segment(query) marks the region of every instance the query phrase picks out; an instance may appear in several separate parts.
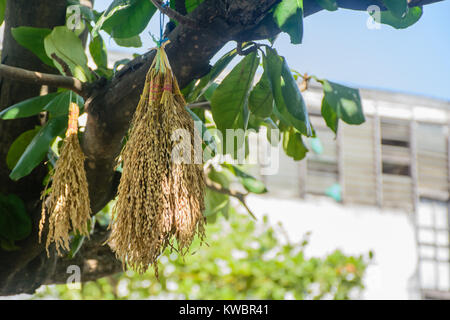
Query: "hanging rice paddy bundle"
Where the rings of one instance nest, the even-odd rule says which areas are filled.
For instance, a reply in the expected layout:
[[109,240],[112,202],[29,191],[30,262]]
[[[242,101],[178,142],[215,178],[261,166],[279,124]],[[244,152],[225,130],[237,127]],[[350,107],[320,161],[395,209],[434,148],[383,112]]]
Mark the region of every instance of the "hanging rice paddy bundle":
[[[163,47],[157,47],[157,53],[147,74],[143,91],[132,121],[127,142],[121,153],[120,158],[123,162],[123,171],[118,190],[117,201],[113,209],[112,229],[109,242],[119,259],[133,269],[141,273],[145,272],[149,266],[154,266],[157,274],[157,259],[168,246],[184,255],[197,234],[203,240],[205,219],[202,213],[204,206],[204,187],[203,168],[201,163],[194,163],[194,143],[196,133],[193,120],[185,108],[186,103],[181,93]],[[188,148],[178,148],[182,144]],[[179,132],[187,133],[180,137]]]
[[[70,239],[69,233],[72,231],[81,235],[89,235],[88,224],[90,220],[91,211],[89,198],[88,187],[84,165],[85,156],[82,151],[78,138],[78,124],[79,108],[76,103],[71,102],[69,108],[69,117],[68,126],[59,157],[55,164],[54,173],[51,178],[51,188],[47,197],[43,196],[42,207],[42,213],[39,237],[41,238],[47,212],[49,216],[49,228],[46,242],[47,254],[49,246],[54,241],[58,254],[61,254],[61,248],[69,251]],[[46,186],[43,195],[48,191]]]

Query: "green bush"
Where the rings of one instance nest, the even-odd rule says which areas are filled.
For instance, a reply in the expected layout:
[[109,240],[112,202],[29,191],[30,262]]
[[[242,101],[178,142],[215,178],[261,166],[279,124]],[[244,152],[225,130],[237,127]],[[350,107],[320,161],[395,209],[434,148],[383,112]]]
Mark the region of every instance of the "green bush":
[[281,225],[271,226],[266,218],[256,223],[246,216],[234,213],[227,220],[221,216],[215,224],[209,224],[207,228],[207,244],[200,245],[198,241],[192,246],[191,253],[182,258],[175,252],[168,252],[160,258],[159,269],[159,281],[155,277],[152,270],[141,276],[131,271],[82,284],[81,289],[70,289],[65,285],[50,286],[42,287],[33,298],[90,299],[249,299],[347,299],[357,296],[363,289],[362,279],[372,254],[357,257],[344,255],[341,251],[337,250],[324,258],[309,258],[304,256],[304,250],[308,243],[308,234],[301,243],[291,243],[286,237]]

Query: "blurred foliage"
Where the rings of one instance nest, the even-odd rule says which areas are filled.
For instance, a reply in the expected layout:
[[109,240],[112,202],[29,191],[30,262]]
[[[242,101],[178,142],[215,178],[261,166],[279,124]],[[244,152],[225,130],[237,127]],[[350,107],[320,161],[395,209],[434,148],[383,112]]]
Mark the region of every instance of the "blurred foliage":
[[362,281],[367,265],[372,257],[372,253],[362,256],[348,256],[337,250],[323,258],[306,257],[304,251],[308,244],[309,233],[300,243],[293,243],[288,240],[285,232],[281,225],[271,226],[266,216],[263,221],[255,222],[247,217],[235,212],[227,220],[221,215],[216,223],[207,225],[208,244],[200,245],[198,240],[193,246],[192,254],[181,258],[177,253],[168,251],[159,259],[159,282],[155,277],[152,270],[141,276],[130,271],[82,284],[80,289],[70,289],[65,285],[42,286],[32,299],[52,298],[63,299],[346,299],[358,297],[364,287]]

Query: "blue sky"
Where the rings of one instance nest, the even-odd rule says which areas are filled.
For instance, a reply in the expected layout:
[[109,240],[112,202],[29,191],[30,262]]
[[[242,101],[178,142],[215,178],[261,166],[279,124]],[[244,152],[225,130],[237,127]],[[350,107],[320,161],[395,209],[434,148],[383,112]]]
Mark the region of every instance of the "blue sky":
[[[369,29],[366,25],[368,13],[340,9],[335,12],[322,11],[306,18],[304,22],[304,36],[302,45],[292,45],[286,35],[282,35],[275,41],[275,46],[281,55],[285,56],[291,68],[335,81],[362,88],[376,88],[415,94],[438,98],[450,101],[450,0],[425,6],[423,16],[415,25],[403,30],[397,30],[383,24],[380,29]],[[154,45],[147,32],[150,31],[155,34],[159,33],[159,15],[155,15],[146,31],[142,35],[144,46],[140,49],[126,50],[133,52],[142,53]],[[95,8],[100,11],[107,7],[112,0],[97,0]],[[111,40],[105,41],[111,49],[123,50]],[[229,43],[221,52],[230,48],[234,45]]]

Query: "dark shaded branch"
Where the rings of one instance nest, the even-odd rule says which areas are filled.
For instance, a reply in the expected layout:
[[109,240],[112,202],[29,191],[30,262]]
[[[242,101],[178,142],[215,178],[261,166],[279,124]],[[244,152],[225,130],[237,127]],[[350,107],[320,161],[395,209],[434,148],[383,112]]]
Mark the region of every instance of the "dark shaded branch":
[[209,101],[205,101],[203,102],[193,103],[186,106],[186,107],[191,109],[195,108],[199,108],[207,110],[211,110],[211,105]]
[[74,265],[79,267],[81,272],[81,282],[91,281],[123,271],[123,267],[121,262],[117,260],[114,253],[109,246],[104,244],[109,235],[109,231],[102,228],[97,225],[94,233],[90,238],[85,240],[79,251],[73,259],[59,259],[54,271],[46,280],[45,284],[65,284],[70,274],[67,273],[69,267]]
[[61,58],[56,55],[56,53],[52,53],[51,56],[58,64],[60,64],[63,70],[63,74],[68,77],[73,77],[73,75],[70,69],[70,68],[66,62]]
[[9,79],[18,81],[31,83],[39,85],[47,85],[53,87],[59,87],[69,89],[82,96],[86,98],[88,85],[73,77],[64,76],[31,71],[21,68],[9,66],[4,64],[0,64],[0,75],[4,77]]
[[168,6],[163,6],[163,2],[159,0],[150,0],[153,5],[165,15],[181,24],[188,26],[192,28],[198,28],[199,26],[197,22],[195,20],[191,19],[172,9]]
[[185,0],[175,0],[175,10],[183,16],[187,14],[187,12]]

